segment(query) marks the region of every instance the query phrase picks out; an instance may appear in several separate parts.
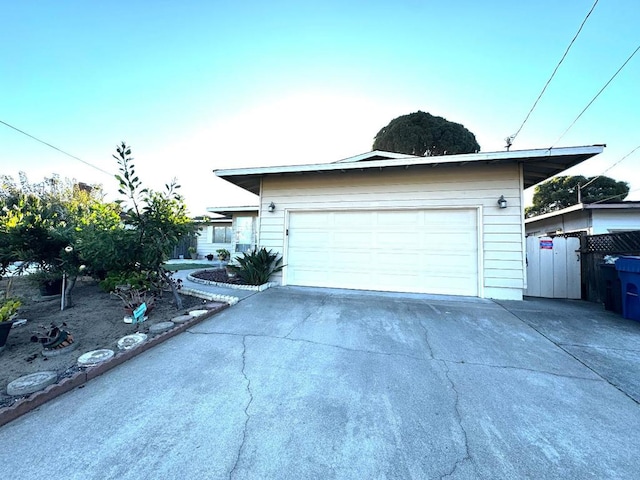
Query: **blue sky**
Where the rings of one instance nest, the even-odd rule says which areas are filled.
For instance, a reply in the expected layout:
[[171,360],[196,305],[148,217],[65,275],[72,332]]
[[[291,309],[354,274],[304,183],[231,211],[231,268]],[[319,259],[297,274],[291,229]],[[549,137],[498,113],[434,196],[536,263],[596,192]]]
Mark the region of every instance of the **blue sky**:
[[[590,0],[518,2],[508,1],[331,1],[314,2],[128,1],[95,2],[42,0],[37,2],[3,2],[0,35],[0,119],[108,171],[116,174],[115,147],[123,139],[132,146],[139,174],[147,185],[156,189],[177,176],[192,214],[204,213],[205,207],[255,203],[255,198],[215,177],[213,169],[332,161],[369,151],[377,131],[397,116],[420,110],[463,124],[476,135],[483,151],[502,151],[507,136],[515,133],[594,1]],[[568,174],[598,175],[640,144],[640,53],[636,55],[564,137],[557,139],[640,43],[640,6],[636,0],[601,0],[596,7],[549,88],[514,143],[513,149],[608,144],[605,153],[570,170]],[[20,169],[34,182],[52,173],[90,183],[101,183],[110,196],[116,189],[115,179],[0,125],[0,173],[16,176]],[[627,199],[640,199],[640,149],[606,174],[630,182],[632,193]]]

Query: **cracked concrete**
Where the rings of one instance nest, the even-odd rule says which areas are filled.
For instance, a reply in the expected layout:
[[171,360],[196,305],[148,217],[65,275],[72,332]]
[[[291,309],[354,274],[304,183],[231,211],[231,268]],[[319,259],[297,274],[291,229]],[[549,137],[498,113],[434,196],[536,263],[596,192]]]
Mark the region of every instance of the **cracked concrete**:
[[458,422],[458,425],[462,433],[464,453],[455,462],[451,470],[442,475],[439,479],[453,478],[457,470],[466,462],[472,462],[472,460],[470,452],[467,432],[464,426],[463,419],[459,406],[459,394],[454,383],[449,374],[449,370],[447,362],[441,361],[445,368],[445,375],[454,393],[454,406],[455,416]]
[[249,409],[253,400],[253,395],[251,389],[251,382],[246,373],[246,343],[247,337],[246,334],[243,338],[242,363],[242,374],[247,383],[246,389],[249,398],[244,411],[246,418],[242,432],[242,441],[238,449],[236,460],[229,474],[229,479],[233,479],[244,448],[247,436],[247,431],[249,420],[250,420]]
[[[635,362],[640,329],[580,303],[534,301],[497,303],[476,299],[280,287],[256,294],[127,363],[0,429],[0,442],[15,449],[0,449],[0,471],[17,480],[36,478],[52,456],[66,468],[48,472],[48,478],[298,479],[303,478],[343,479],[610,478],[639,478],[637,454],[640,449],[640,406],[632,399],[633,373],[620,374],[625,361]],[[565,323],[576,316],[583,320],[572,326]],[[625,338],[615,336],[619,325]]]

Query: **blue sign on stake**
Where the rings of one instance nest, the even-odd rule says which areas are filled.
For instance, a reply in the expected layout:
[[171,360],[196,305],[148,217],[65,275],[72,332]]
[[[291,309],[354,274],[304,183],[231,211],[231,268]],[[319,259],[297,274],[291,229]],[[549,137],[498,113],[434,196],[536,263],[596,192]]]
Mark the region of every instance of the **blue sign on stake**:
[[146,303],[143,303],[133,311],[132,320],[132,324],[141,323],[145,321],[147,317],[144,316],[147,310],[147,306]]

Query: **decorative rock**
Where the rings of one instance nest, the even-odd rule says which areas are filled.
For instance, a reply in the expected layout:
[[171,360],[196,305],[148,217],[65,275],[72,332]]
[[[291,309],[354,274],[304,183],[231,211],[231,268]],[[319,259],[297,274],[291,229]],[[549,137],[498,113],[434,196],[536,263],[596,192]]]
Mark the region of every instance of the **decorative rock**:
[[84,367],[88,367],[95,366],[99,364],[109,360],[114,356],[114,351],[107,349],[99,349],[92,351],[88,352],[80,356],[77,361],[79,366]]
[[166,331],[171,329],[176,325],[172,322],[170,321],[168,322],[161,322],[154,324],[149,327],[149,333],[156,334],[158,334]]
[[7,387],[7,394],[11,396],[17,396],[26,395],[41,390],[57,381],[57,376],[56,372],[50,371],[45,371],[41,372],[38,372],[21,377],[9,383]]
[[208,313],[208,310],[191,310],[193,311],[189,311],[189,315],[193,317],[195,317]]
[[120,350],[128,350],[134,348],[142,343],[147,340],[147,335],[143,333],[137,333],[128,335],[121,338],[117,341],[117,345]]
[[62,348],[52,349],[42,349],[42,355],[46,357],[54,357],[62,355],[70,352],[76,349],[78,344],[74,342],[71,344]]
[[181,315],[171,319],[171,321],[175,324],[180,324],[184,323],[193,319],[194,318],[190,315]]

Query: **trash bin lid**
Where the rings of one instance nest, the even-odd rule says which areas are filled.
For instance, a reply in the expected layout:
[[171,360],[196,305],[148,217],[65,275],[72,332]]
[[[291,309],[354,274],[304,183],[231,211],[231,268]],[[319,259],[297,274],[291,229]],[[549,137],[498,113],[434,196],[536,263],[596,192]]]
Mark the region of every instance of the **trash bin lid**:
[[615,265],[617,270],[627,272],[640,273],[640,256],[623,256],[618,258]]

